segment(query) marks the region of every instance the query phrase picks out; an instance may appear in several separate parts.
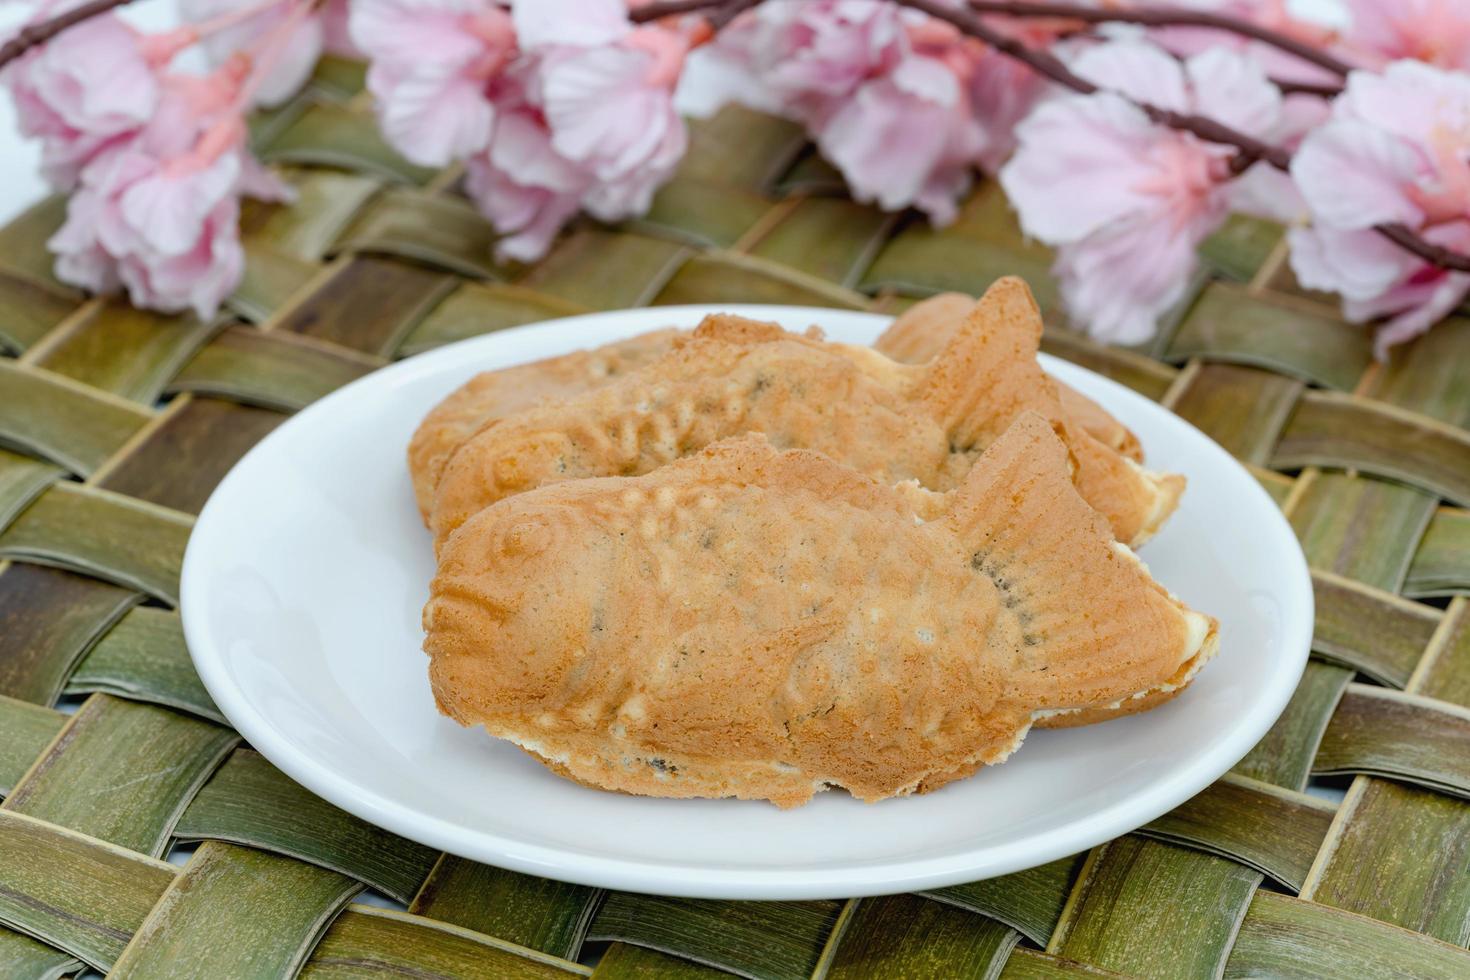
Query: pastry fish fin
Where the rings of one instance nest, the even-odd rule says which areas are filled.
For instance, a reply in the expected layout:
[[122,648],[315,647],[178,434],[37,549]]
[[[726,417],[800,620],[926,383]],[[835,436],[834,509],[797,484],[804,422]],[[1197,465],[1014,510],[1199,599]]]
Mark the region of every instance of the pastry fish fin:
[[919,302],[897,317],[874,344],[874,348],[894,360],[905,363],[917,364],[925,362],[936,356],[959,328],[976,303],[974,298],[963,293],[952,292],[939,294]]
[[969,311],[961,325],[941,351],[928,363],[918,393],[932,416],[947,430],[952,444],[962,448],[988,444],[1001,436],[1009,421],[1025,410],[1034,410],[1050,420],[1060,419],[1061,411],[1055,384],[1041,369],[1037,361],[1042,325],[1039,308],[1024,281],[1016,277],[1005,277],[996,281]]
[[988,449],[952,497],[952,509],[945,519],[964,547],[963,557],[973,572],[990,578],[1003,603],[995,641],[1014,647],[1013,697],[1041,712],[1055,713],[1112,707],[1157,691],[1172,691],[1185,684],[1214,649],[1215,621],[1191,610],[1156,582],[1129,549],[1115,542],[1108,522],[1080,497],[1069,475],[1069,451],[1048,420],[1028,411]]

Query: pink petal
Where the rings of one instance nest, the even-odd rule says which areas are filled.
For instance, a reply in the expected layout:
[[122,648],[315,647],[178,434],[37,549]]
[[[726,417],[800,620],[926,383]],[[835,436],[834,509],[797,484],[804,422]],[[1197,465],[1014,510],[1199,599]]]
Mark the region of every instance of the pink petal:
[[1084,49],[1070,64],[1074,72],[1106,90],[1118,92],[1136,101],[1176,111],[1188,111],[1190,104],[1184,70],[1178,61],[1156,45],[1138,38],[1128,38]]
[[1451,125],[1463,125],[1470,116],[1470,77],[1458,72],[1447,72],[1416,61],[1402,61],[1391,64],[1380,74],[1356,70],[1349,77],[1345,93],[1334,102],[1334,117],[1340,120],[1357,120],[1420,145],[1428,144],[1436,130],[1452,119]]
[[522,47],[528,50],[553,45],[591,46],[606,45],[617,41],[631,31],[625,4],[620,0],[513,0],[512,9],[516,33]]
[[1077,241],[1141,208],[1149,207],[1152,196],[1137,189],[1153,176],[1149,155],[1163,134],[1137,107],[1111,93],[1089,96],[1066,96],[1041,105],[1017,127],[1018,150],[999,173],[1000,182],[1018,211],[1025,233],[1053,245]]
[[546,62],[541,82],[544,109],[553,134],[553,145],[562,156],[591,165],[603,179],[614,179],[641,165],[662,141],[669,127],[680,125],[672,109],[671,93],[664,89],[647,87],[644,79],[651,60],[643,51],[608,46],[580,51],[567,51]]
[[927,181],[930,172],[944,151],[953,117],[946,108],[904,94],[892,80],[880,79],[863,85],[816,134],[821,153],[842,171],[855,198],[891,210],[913,205]]
[[177,177],[158,172],[133,183],[120,194],[119,201],[122,216],[137,232],[147,247],[165,255],[183,254],[194,246],[211,211],[233,192],[240,170],[238,157],[227,153],[205,170]]
[[496,6],[488,0],[353,0],[349,5],[349,29],[353,42],[374,61],[387,60],[414,67],[423,66],[449,72],[464,66],[484,53],[484,41],[465,28],[465,18],[483,14]]
[[1421,165],[1421,156],[1401,138],[1359,122],[1335,120],[1307,135],[1294,157],[1290,171],[1317,221],[1341,228],[1356,229],[1387,222],[1405,222],[1416,226],[1424,216],[1407,194]]
[[1268,133],[1277,125],[1282,109],[1281,91],[1268,81],[1264,72],[1254,60],[1219,46],[1188,59],[1186,70],[1192,88],[1195,111],[1247,133],[1260,134]]
[[369,70],[368,86],[376,98],[378,117],[386,139],[411,162],[426,166],[442,166],[482,149],[489,141],[495,108],[486,97],[482,85],[453,71],[426,64],[402,74],[395,71],[391,63],[374,63]]
[[1294,228],[1288,234],[1292,269],[1304,287],[1338,293],[1350,301],[1365,301],[1381,295],[1398,281],[1407,278],[1423,265],[1422,261],[1371,230],[1340,230],[1317,226],[1310,228]]

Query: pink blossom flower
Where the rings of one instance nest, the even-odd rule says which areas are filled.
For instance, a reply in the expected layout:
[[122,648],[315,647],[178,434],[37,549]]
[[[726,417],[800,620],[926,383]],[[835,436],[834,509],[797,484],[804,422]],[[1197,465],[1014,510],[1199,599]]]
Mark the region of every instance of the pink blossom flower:
[[154,117],[131,137],[97,155],[82,172],[80,184],[68,203],[67,220],[47,244],[57,255],[57,275],[65,281],[102,293],[123,285],[136,306],[172,312],[191,308],[202,318],[211,317],[242,277],[244,260],[238,232],[239,193],[246,190],[271,197],[284,189],[248,156],[238,102],[242,78],[234,63],[208,77],[165,76]]
[[551,133],[535,111],[524,107],[501,112],[497,117],[494,135],[488,148],[467,161],[466,191],[503,236],[497,241],[497,255],[504,260],[533,261],[545,253],[561,227],[580,209],[583,196],[591,182],[587,174],[557,153],[551,144]]
[[380,123],[388,140],[412,162],[438,167],[478,152],[487,145],[496,113],[487,87],[516,54],[516,39],[510,15],[504,6],[491,0],[356,0],[351,4],[349,25],[353,42],[371,59],[366,85],[375,98]]
[[610,221],[648,209],[654,188],[668,178],[687,147],[687,132],[673,104],[674,91],[688,47],[688,38],[659,26],[633,27],[622,0],[519,0],[514,7],[516,33],[531,60],[526,92],[544,116],[555,152],[587,171],[595,181],[584,204],[596,215]]
[[1372,226],[1400,222],[1431,241],[1466,253],[1470,247],[1470,77],[1412,61],[1392,63],[1382,75],[1361,71],[1351,74],[1345,93],[1334,102],[1332,120],[1306,137],[1292,164],[1292,173],[1311,212],[1313,225],[1290,232],[1292,266],[1304,286],[1342,293],[1346,317],[1358,323],[1388,315],[1392,317],[1377,335],[1378,354],[1383,357],[1389,347],[1423,332],[1458,305],[1470,290],[1470,275],[1439,269],[1382,238]]
[[[285,102],[306,83],[322,52],[324,33],[322,14],[308,14],[286,23],[294,5],[310,0],[278,0],[272,3],[255,0],[181,0],[181,9],[189,25],[183,30],[200,29],[200,45],[216,67],[237,53],[256,51],[263,43],[280,43],[262,83],[256,89],[255,100],[259,105],[272,106]],[[279,30],[290,31],[287,36],[277,39],[273,33]]]
[[[1338,81],[1333,74],[1274,46],[1233,33],[1209,28],[1168,27],[1149,30],[1149,38],[1173,53],[1187,57],[1219,46],[1248,55],[1258,62],[1269,76],[1286,81],[1329,84]],[[1177,6],[1222,14],[1266,29],[1320,49],[1332,48],[1338,38],[1331,28],[1293,16],[1288,0],[1186,0]],[[1382,0],[1392,4],[1398,0]]]
[[29,51],[0,74],[13,95],[22,134],[41,139],[44,172],[49,182],[62,189],[73,187],[82,169],[101,152],[133,133],[153,115],[159,100],[157,65],[150,60],[146,39],[111,12],[80,23],[43,46]]
[[1447,69],[1470,70],[1470,6],[1460,0],[1346,0],[1351,22],[1343,37],[1345,48],[1361,62],[1379,69],[1393,60],[1414,59]]
[[721,66],[745,77],[745,85],[758,91],[753,101],[805,123],[823,154],[842,171],[855,197],[891,209],[916,205],[940,223],[953,219],[956,198],[969,186],[973,164],[1001,144],[998,125],[987,129],[975,115],[977,94],[988,108],[1006,106],[1009,94],[995,88],[1015,77],[1009,71],[993,72],[981,46],[960,36],[952,27],[917,12],[874,0],[818,0],[799,4],[771,4],[757,8],[716,40]]
[[1089,48],[1074,60],[1074,71],[1112,90],[1090,95],[1065,95],[1043,104],[1018,127],[1019,148],[1000,173],[1001,182],[1018,212],[1025,232],[1059,249],[1055,269],[1068,310],[1094,333],[1109,340],[1136,342],[1153,335],[1159,315],[1180,300],[1196,262],[1195,246],[1221,223],[1229,211],[1231,150],[1153,123],[1144,111],[1123,96],[1175,111],[1201,113],[1248,132],[1269,130],[1280,113],[1280,96],[1252,60],[1220,48],[1191,57],[1183,64],[1150,42],[1131,38]]

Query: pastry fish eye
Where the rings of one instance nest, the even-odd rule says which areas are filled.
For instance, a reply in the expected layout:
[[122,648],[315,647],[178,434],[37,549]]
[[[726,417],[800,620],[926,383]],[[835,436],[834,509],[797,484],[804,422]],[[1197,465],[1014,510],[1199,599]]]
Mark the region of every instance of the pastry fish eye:
[[504,526],[499,533],[499,553],[506,558],[532,558],[550,549],[556,536],[555,530],[542,520],[522,519]]

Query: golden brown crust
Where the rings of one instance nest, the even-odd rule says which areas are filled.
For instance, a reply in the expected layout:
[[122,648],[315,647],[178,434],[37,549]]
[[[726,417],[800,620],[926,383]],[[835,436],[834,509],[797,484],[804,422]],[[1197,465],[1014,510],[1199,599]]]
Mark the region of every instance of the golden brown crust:
[[726,441],[640,477],[566,481],[504,499],[476,514],[446,542],[424,615],[432,686],[442,711],[530,750],[558,771],[589,785],[657,796],[737,796],[797,806],[830,783],[868,800],[930,789],[1009,755],[1039,713],[1097,708],[1125,700],[1197,669],[1211,625],[1158,587],[1071,486],[1068,453],[1045,419],[1026,413],[948,496],[883,485],[811,451],[777,452],[759,435]]
[[421,515],[427,524],[435,487],[450,456],[457,447],[485,425],[550,398],[564,398],[600,387],[655,360],[672,347],[680,331],[666,328],[611,343],[604,346],[476,375],[437,405],[420,424],[408,447],[409,469]]
[[923,366],[900,364],[874,351],[787,333],[776,326],[723,315],[709,316],[689,339],[638,372],[584,395],[538,406],[481,429],[454,452],[439,481],[430,520],[437,547],[475,512],[509,495],[567,479],[646,473],[718,440],[752,431],[764,431],[778,447],[814,448],[855,469],[888,482],[915,479],[928,488],[944,491],[960,480],[976,458],[1023,410],[1037,411],[1058,423],[1078,462],[1077,483],[1084,497],[1107,516],[1120,540],[1139,544],[1161,524],[1176,504],[1183,480],[1148,473],[1072,424],[1060,404],[1055,386],[1035,362],[1041,319],[1028,290],[1019,279],[1001,279],[975,308],[941,354]]
[[[873,348],[903,363],[923,363],[938,355],[958,331],[976,305],[975,298],[959,293],[942,293],[919,302],[897,317],[875,343]],[[1109,447],[1138,463],[1143,463],[1142,447],[1130,430],[1094,401],[1061,382],[1053,379],[1065,414],[1069,420]]]

